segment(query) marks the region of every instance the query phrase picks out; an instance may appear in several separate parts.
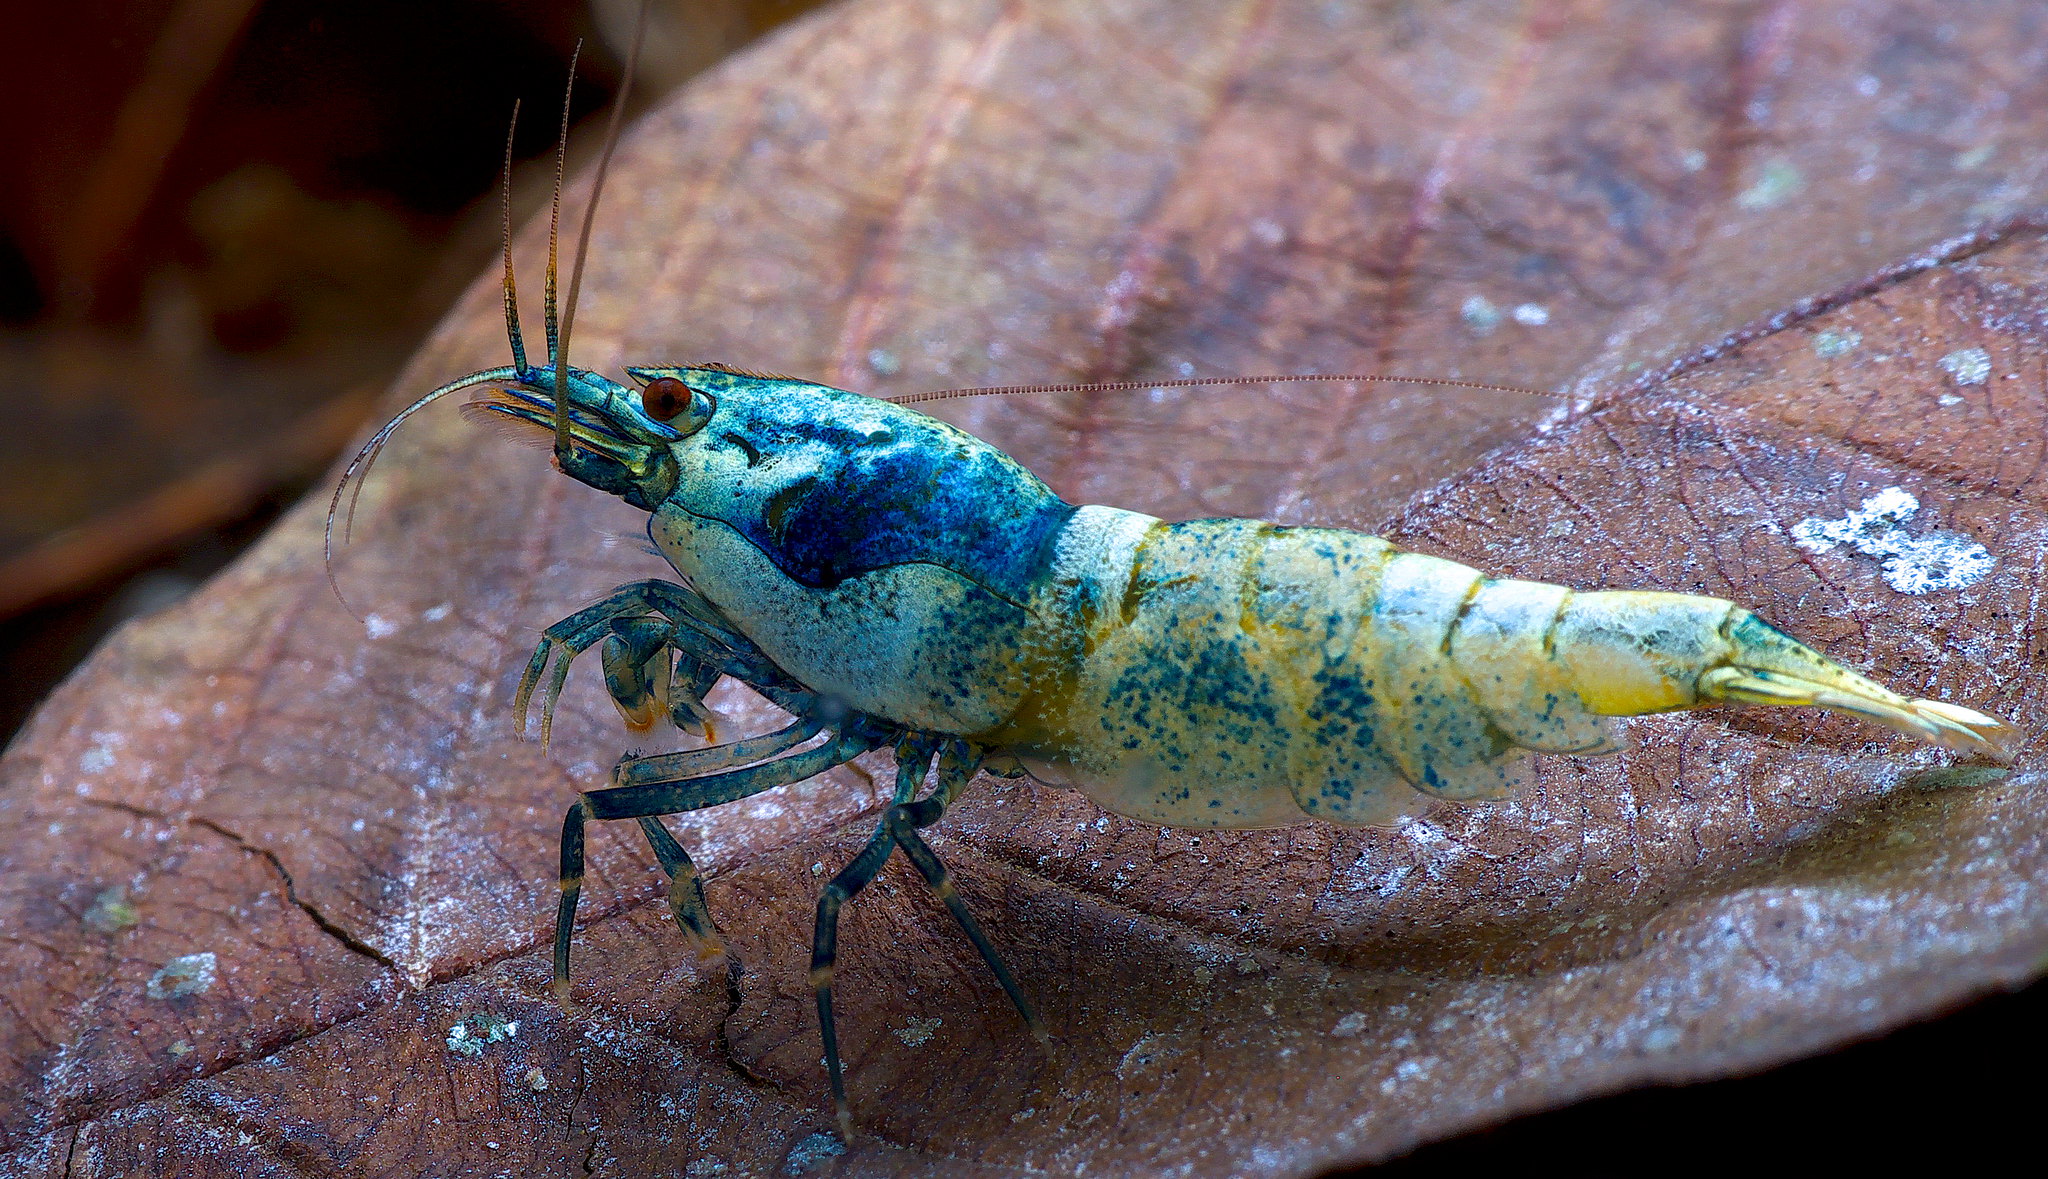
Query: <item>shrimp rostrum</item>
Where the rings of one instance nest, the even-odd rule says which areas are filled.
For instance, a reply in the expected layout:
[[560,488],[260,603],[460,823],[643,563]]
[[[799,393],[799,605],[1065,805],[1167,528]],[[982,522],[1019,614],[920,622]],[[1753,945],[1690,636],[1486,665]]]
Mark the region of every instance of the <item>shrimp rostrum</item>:
[[793,717],[780,731],[680,753],[627,757],[565,812],[554,974],[563,1000],[589,821],[636,819],[669,878],[673,918],[707,960],[724,953],[696,869],[658,817],[706,808],[805,779],[876,748],[895,752],[895,794],[865,847],[829,881],[818,904],[811,968],[827,1068],[843,1131],[851,1132],[832,1008],[837,915],[899,848],[942,900],[1035,1033],[1040,1022],[922,837],[983,768],[1078,790],[1106,809],[1157,825],[1256,829],[1313,820],[1383,825],[1443,798],[1465,802],[1505,797],[1530,751],[1590,756],[1613,751],[1612,718],[1723,704],[1817,707],[1851,715],[1953,751],[2006,757],[2016,732],[2002,720],[1952,703],[1903,697],[1830,659],[1728,600],[1679,593],[1583,590],[1501,577],[1350,531],[1223,518],[1172,523],[1115,507],[1069,504],[998,448],[910,407],[802,380],[716,365],[626,368],[629,385],[569,364],[550,297],[548,363],[529,365],[520,341],[507,260],[506,300],[514,363],[465,375],[417,402],[479,386],[466,410],[510,423],[549,445],[562,472],[648,512],[648,534],[677,577],[635,582],[546,629],[518,687],[520,725],[537,698],[544,738],[571,660],[597,646],[607,689],[632,729],[666,723],[705,736],[705,692],[722,676],[743,681]]

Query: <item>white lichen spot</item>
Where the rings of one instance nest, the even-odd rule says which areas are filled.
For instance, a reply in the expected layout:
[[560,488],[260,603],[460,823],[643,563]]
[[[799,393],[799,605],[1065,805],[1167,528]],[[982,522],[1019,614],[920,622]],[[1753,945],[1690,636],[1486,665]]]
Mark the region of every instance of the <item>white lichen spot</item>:
[[893,1031],[897,1038],[910,1047],[918,1047],[928,1042],[943,1021],[938,1017],[912,1018],[906,1026]]
[[1919,511],[1919,500],[1901,488],[1891,487],[1865,499],[1859,508],[1838,520],[1806,519],[1794,525],[1791,531],[1795,543],[1811,553],[1826,553],[1839,544],[1880,561],[1883,579],[1896,591],[1912,595],[1969,587],[1986,576],[1996,561],[1984,546],[1964,534],[1942,531],[1915,538],[1902,525]]
[[1475,294],[1465,299],[1460,310],[1461,320],[1473,334],[1483,337],[1491,334],[1499,325],[1502,319],[1502,312],[1483,296]]
[[145,985],[145,993],[152,999],[170,999],[206,993],[216,981],[218,962],[216,953],[208,951],[173,958],[151,976]]
[[1280,223],[1269,218],[1259,218],[1251,223],[1250,230],[1253,237],[1262,244],[1268,247],[1278,247],[1286,241],[1286,231]]
[[1683,170],[1689,173],[1697,173],[1703,170],[1709,161],[1707,153],[1699,149],[1687,149],[1680,157],[1680,165]]
[[1985,349],[1975,347],[1956,350],[1940,358],[1939,364],[1958,385],[1978,385],[1986,383],[1991,371],[1991,358]]
[[437,622],[443,620],[451,613],[453,608],[452,603],[445,601],[423,611],[420,616],[423,621],[430,622]]
[[1645,1035],[1642,1046],[1645,1052],[1656,1054],[1668,1053],[1679,1046],[1683,1038],[1682,1032],[1677,1028],[1667,1024],[1660,1024],[1650,1029]]
[[373,612],[364,619],[364,625],[368,636],[372,639],[381,639],[397,632],[399,628],[398,624]]
[[902,361],[894,352],[883,348],[874,348],[867,353],[866,361],[871,371],[877,375],[886,377],[897,375],[902,370]]
[[1813,337],[1813,350],[1819,359],[1833,359],[1850,353],[1862,344],[1861,332],[1851,329],[1823,329]]
[[1783,158],[1764,162],[1752,184],[1735,198],[1737,205],[1744,210],[1759,211],[1781,204],[1803,186],[1803,176],[1796,166]]
[[1956,394],[1942,394],[1937,397],[1937,403],[1943,407],[1951,407],[1963,403],[1965,399],[1961,396]]
[[1544,305],[1531,302],[1517,305],[1511,312],[1512,318],[1519,324],[1526,326],[1543,326],[1550,322],[1550,312]]
[[1365,1031],[1370,1021],[1368,1016],[1362,1012],[1352,1012],[1341,1017],[1333,1027],[1331,1033],[1333,1037],[1346,1038],[1354,1037]]
[[523,1083],[530,1091],[539,1092],[547,1090],[549,1086],[545,1073],[540,1067],[536,1066],[527,1069],[522,1078]]
[[517,1021],[509,1021],[494,1013],[486,1011],[450,1026],[446,1040],[447,1047],[458,1054],[471,1057],[481,1056],[487,1045],[502,1042],[516,1037],[519,1025]]
[[811,1134],[793,1146],[785,1157],[782,1169],[785,1175],[800,1176],[828,1159],[845,1153],[846,1148],[834,1135],[820,1131]]
[[115,934],[132,927],[139,922],[139,917],[133,905],[127,900],[125,887],[115,886],[98,892],[92,904],[81,918],[82,923],[90,929],[103,934]]

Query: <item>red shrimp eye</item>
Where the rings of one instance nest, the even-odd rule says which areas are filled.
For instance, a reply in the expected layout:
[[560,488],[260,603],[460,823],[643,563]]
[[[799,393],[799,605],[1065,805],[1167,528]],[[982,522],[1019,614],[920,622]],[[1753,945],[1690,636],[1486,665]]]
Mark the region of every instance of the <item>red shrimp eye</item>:
[[655,421],[667,423],[689,408],[695,392],[681,380],[664,376],[650,382],[640,391],[644,412]]

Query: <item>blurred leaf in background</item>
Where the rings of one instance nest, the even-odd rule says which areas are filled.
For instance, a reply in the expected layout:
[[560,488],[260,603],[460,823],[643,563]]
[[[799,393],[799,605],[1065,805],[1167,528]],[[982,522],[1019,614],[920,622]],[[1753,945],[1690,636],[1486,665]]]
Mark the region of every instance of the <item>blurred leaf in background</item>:
[[[522,160],[550,155],[568,59],[579,38],[587,39],[570,115],[580,120],[609,101],[637,0],[604,0],[587,8],[543,1],[329,4],[303,0],[143,0],[133,3],[22,6],[8,17],[16,52],[0,78],[0,104],[15,175],[0,187],[0,375],[13,409],[0,441],[0,733],[11,734],[32,705],[110,624],[172,600],[227,559],[318,474],[357,429],[396,368],[496,245],[495,183],[513,99],[525,104],[515,149]],[[680,0],[655,6],[637,103],[646,103],[816,0]],[[518,187],[522,212],[546,197],[537,178]],[[571,143],[577,155],[595,146],[587,133]]]

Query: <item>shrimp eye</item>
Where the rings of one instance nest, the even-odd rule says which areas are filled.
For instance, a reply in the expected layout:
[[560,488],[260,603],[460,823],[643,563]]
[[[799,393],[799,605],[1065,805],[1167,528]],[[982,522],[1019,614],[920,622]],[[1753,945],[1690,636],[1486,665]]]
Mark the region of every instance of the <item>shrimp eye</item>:
[[668,423],[690,407],[696,393],[681,380],[665,376],[654,379],[641,389],[641,396],[644,413],[657,422]]

